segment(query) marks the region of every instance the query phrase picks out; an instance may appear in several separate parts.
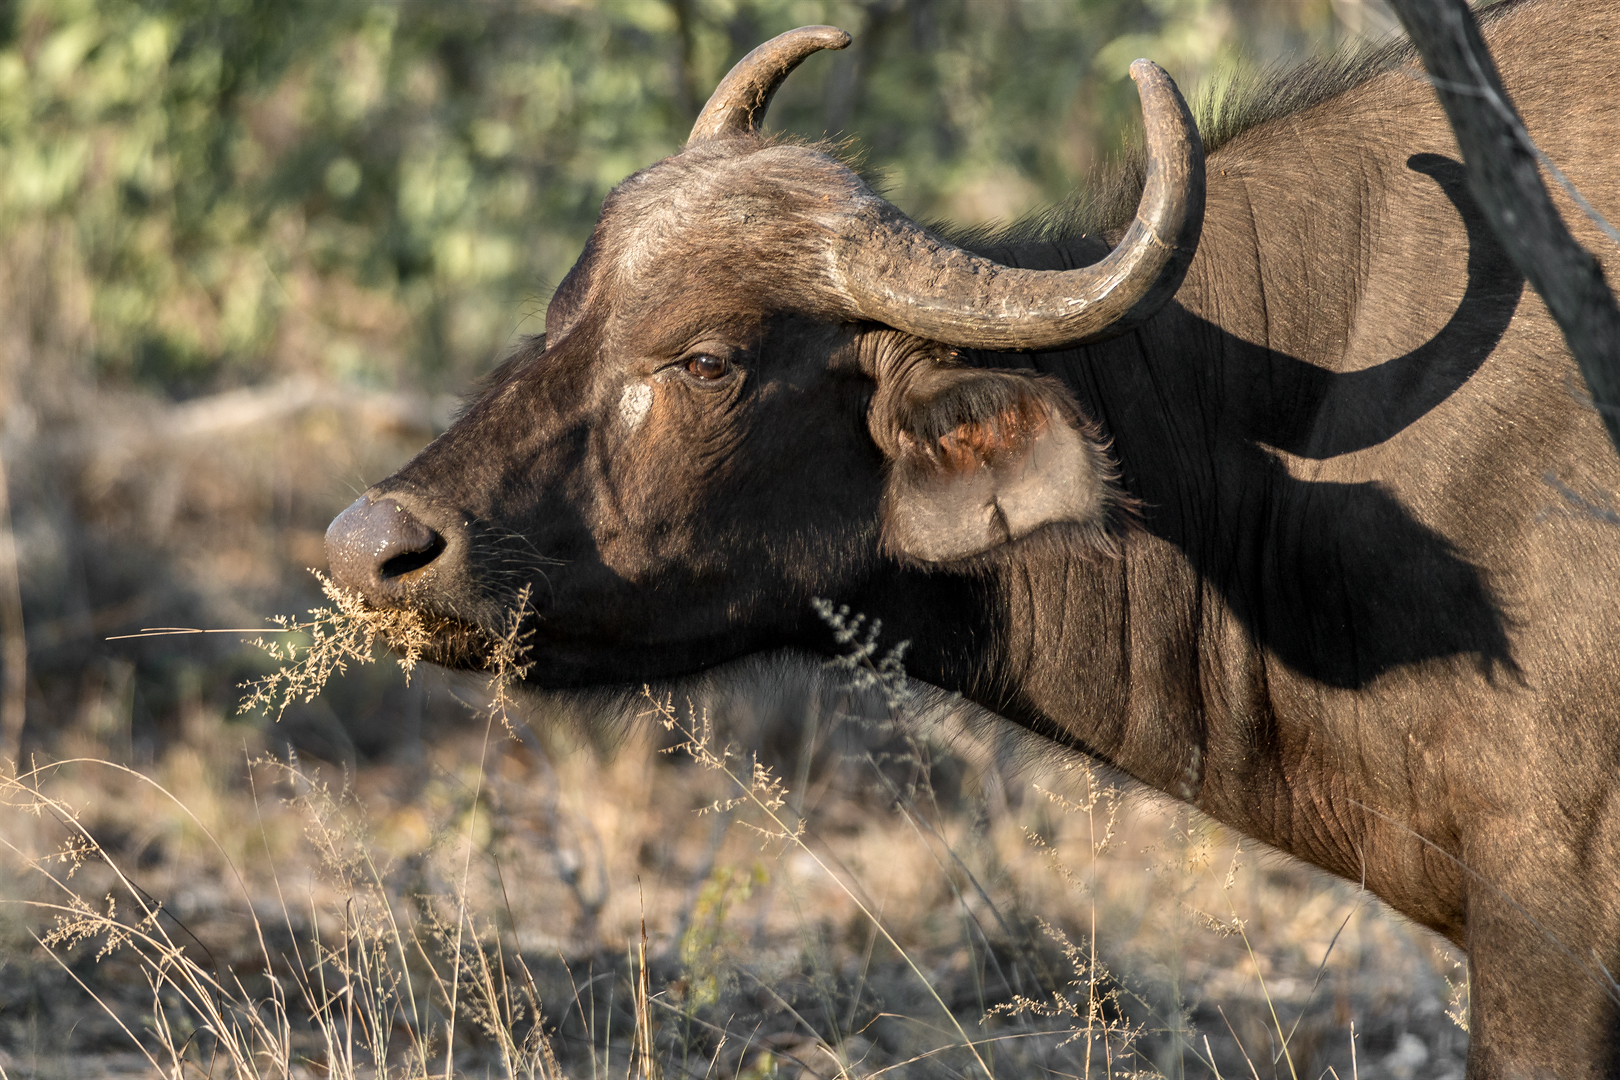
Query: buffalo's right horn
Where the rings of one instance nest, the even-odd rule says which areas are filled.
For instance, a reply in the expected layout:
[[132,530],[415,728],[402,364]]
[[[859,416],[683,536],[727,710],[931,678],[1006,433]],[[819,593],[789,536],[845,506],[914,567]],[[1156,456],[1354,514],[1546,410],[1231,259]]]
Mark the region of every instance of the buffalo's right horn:
[[863,198],[838,228],[830,261],[831,275],[852,315],[952,345],[997,350],[1050,350],[1117,335],[1150,318],[1178,289],[1196,249],[1203,219],[1205,187],[1202,142],[1184,100],[1170,77],[1154,63],[1139,59],[1130,67],[1142,100],[1147,144],[1147,176],[1136,217],[1115,248],[1096,264],[1067,271],[1041,271],[1005,266],[944,242],[876,195]]
[[785,78],[807,57],[823,49],[842,50],[850,44],[851,38],[847,32],[832,26],[813,25],[786,32],[755,48],[734,66],[713,93],[695,123],[687,143],[689,147],[714,139],[758,132],[772,97]]

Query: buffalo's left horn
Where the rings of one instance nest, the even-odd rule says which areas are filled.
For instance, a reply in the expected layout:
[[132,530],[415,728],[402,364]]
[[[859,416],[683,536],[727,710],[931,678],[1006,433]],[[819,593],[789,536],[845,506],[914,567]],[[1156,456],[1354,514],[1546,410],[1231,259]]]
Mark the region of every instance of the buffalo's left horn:
[[1147,146],[1147,176],[1135,219],[1112,251],[1096,264],[1067,271],[1038,271],[1002,265],[942,241],[876,195],[862,198],[838,227],[829,261],[830,277],[854,316],[952,345],[998,350],[1058,349],[1123,333],[1151,317],[1178,289],[1196,249],[1203,219],[1205,187],[1202,142],[1184,100],[1167,73],[1146,59],[1130,66],[1142,100]]
[[823,49],[841,50],[849,45],[851,38],[847,32],[832,26],[816,25],[803,27],[784,33],[757,47],[736,64],[718,86],[697,119],[687,142],[688,147],[714,139],[757,133],[772,97],[785,78],[808,56]]

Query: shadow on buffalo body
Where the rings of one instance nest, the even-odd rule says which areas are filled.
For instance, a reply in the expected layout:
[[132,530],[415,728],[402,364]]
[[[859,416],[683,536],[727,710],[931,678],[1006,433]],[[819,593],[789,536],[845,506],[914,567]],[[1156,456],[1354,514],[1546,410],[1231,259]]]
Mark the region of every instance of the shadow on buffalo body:
[[1525,285],[1467,192],[1463,165],[1437,154],[1415,154],[1407,167],[1432,179],[1462,219],[1468,242],[1466,289],[1453,315],[1435,336],[1410,352],[1362,370],[1337,373],[1232,335],[1187,313],[1100,348],[1078,374],[1082,404],[1106,422],[1129,490],[1142,501],[1145,528],[1181,549],[1201,578],[1216,588],[1258,641],[1300,673],[1334,687],[1359,688],[1398,666],[1445,658],[1469,659],[1486,673],[1518,671],[1507,635],[1510,624],[1485,575],[1451,540],[1423,523],[1383,484],[1309,481],[1292,476],[1283,455],[1319,462],[1382,444],[1426,416],[1469,381],[1495,349],[1516,312]]

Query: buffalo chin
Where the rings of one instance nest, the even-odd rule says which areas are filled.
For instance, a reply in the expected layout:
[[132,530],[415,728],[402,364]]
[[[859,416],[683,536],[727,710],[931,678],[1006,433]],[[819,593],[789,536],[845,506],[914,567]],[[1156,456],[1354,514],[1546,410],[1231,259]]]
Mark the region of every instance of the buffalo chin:
[[459,620],[411,612],[402,629],[391,626],[379,628],[378,636],[395,656],[415,662],[423,662],[454,671],[496,671],[502,641],[485,628]]

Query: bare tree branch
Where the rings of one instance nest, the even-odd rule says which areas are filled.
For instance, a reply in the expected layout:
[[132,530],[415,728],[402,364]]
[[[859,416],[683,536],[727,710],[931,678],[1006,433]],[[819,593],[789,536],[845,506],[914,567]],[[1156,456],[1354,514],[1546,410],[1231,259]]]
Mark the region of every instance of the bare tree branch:
[[[1508,97],[1476,21],[1465,0],[1390,0],[1428,69],[1468,166],[1471,192],[1516,265],[1543,298],[1564,334],[1613,443],[1620,451],[1620,311],[1604,279],[1599,261],[1577,243],[1555,208],[1538,171],[1540,155]],[[1576,203],[1610,233],[1614,230],[1575,192]],[[1572,189],[1557,170],[1547,163],[1554,175]]]
[[27,680],[27,647],[13,524],[9,501],[9,485],[3,457],[0,457],[0,775],[5,775],[8,768],[15,774],[22,772],[21,741],[26,718]]

